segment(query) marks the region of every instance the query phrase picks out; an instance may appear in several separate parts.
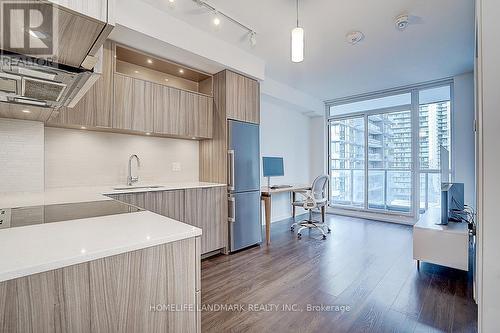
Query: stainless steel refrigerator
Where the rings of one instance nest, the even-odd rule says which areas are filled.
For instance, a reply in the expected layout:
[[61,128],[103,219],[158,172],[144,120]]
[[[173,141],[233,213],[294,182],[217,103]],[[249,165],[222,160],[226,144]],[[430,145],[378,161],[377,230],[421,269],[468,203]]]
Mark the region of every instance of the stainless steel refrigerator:
[[229,120],[228,127],[228,200],[230,251],[233,252],[262,242],[261,213],[260,184],[260,170],[259,131],[259,126],[255,124]]

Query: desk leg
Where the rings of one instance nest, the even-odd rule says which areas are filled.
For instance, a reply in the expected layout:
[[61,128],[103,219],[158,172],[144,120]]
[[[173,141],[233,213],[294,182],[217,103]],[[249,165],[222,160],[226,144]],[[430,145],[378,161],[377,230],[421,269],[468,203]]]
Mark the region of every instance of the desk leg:
[[296,200],[296,194],[295,192],[291,192],[292,196],[292,212],[293,221],[295,222],[296,211],[296,207],[293,204]]
[[321,212],[322,222],[325,223],[325,214],[326,206],[322,205],[324,206],[321,206]]
[[264,200],[266,227],[266,244],[270,246],[270,237],[271,217],[271,196],[267,196],[266,195],[262,196],[262,198],[263,202]]

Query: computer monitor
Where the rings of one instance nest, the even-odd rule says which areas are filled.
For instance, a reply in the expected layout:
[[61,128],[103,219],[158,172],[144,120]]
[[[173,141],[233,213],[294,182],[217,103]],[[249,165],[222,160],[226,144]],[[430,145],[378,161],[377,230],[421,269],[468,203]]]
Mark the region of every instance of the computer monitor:
[[279,157],[263,157],[263,173],[264,177],[271,177],[284,176],[284,165],[283,158]]

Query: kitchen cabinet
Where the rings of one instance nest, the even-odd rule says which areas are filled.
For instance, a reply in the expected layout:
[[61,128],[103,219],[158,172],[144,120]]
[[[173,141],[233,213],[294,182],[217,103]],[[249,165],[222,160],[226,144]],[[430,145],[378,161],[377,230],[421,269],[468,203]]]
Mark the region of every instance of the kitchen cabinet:
[[71,108],[64,107],[55,111],[51,118],[45,123],[49,126],[64,127],[101,127],[112,128],[113,88],[113,43],[108,40],[103,47],[103,60],[101,77],[97,81],[75,106]]
[[197,311],[165,311],[158,313],[154,311],[156,305],[161,306],[174,304],[179,306],[191,306],[195,310],[197,305],[196,292],[196,271],[201,259],[196,257],[195,238],[176,242],[105,258],[90,262],[90,287],[92,332],[197,332]]
[[114,106],[112,115],[113,123],[113,128],[124,130],[147,132],[153,132],[153,83],[125,76],[118,74],[114,74]]
[[0,283],[0,310],[3,315],[0,319],[0,332],[90,332],[90,297],[88,264],[85,263],[7,281]]
[[237,120],[254,123],[260,123],[260,90],[258,81],[230,71],[225,71],[225,90],[227,118]]
[[[200,269],[200,257],[197,250],[198,238],[190,238],[104,258],[84,263],[6,281],[0,283],[0,331],[5,332],[140,332],[201,332],[199,314],[196,310],[200,303],[200,282],[198,273]],[[171,311],[155,312],[155,305],[172,305],[192,307],[193,311]]]
[[154,84],[154,131],[156,134],[173,135],[185,137],[207,138],[211,138],[212,134],[213,114],[213,98],[211,97],[157,84]]
[[202,229],[201,244],[201,253],[204,254],[223,249],[227,247],[227,191],[225,187],[219,186],[220,187],[199,188],[165,191],[156,191],[136,193],[114,194],[109,196],[114,199],[127,203],[182,222],[198,227]]
[[[86,0],[48,0],[48,1],[57,5],[62,6],[70,10],[95,19],[103,22],[107,21],[108,9],[108,0],[94,0],[90,1]],[[114,0],[109,0],[110,3]]]
[[186,189],[185,200],[186,205],[185,212],[185,223],[201,228],[203,231],[201,241],[201,253],[210,253],[226,246],[227,222],[227,204],[226,189],[222,187],[209,188]]
[[[81,0],[40,1],[34,0],[15,2],[2,0],[3,10],[17,10],[41,13],[43,18],[57,17],[56,25],[43,25],[36,28],[37,33],[44,36],[41,42],[50,48],[43,54],[31,54],[29,47],[18,43],[14,45],[7,44],[8,39],[0,39],[0,49],[38,57],[49,61],[74,67],[81,67],[89,54],[93,56],[112,30],[112,25],[108,23],[108,0],[87,1]],[[25,34],[21,20],[22,16],[17,15],[11,26],[17,27],[11,31],[10,40],[23,41]],[[51,47],[43,40],[50,40],[56,39]]]

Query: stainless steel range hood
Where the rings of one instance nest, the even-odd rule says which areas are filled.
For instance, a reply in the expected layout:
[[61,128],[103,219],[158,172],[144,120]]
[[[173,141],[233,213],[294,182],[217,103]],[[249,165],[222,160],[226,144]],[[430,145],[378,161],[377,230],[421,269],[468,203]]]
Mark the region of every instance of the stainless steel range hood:
[[75,105],[78,101],[99,77],[99,74],[79,68],[73,68],[68,66],[56,64],[52,64],[43,60],[15,54],[2,54],[0,57],[0,102],[14,103],[41,107],[56,108],[64,106],[71,107]]
[[[10,19],[8,38],[0,38],[0,102],[14,103],[48,108],[73,107],[100,76],[99,56],[102,52],[102,46],[114,26],[113,16],[114,1],[110,0],[91,1],[93,6],[74,5],[76,3],[50,0],[31,0],[16,2],[0,0],[0,4]],[[37,13],[42,23],[33,28],[26,26],[26,14],[29,9],[29,13]],[[39,51],[40,44],[46,46]]]

